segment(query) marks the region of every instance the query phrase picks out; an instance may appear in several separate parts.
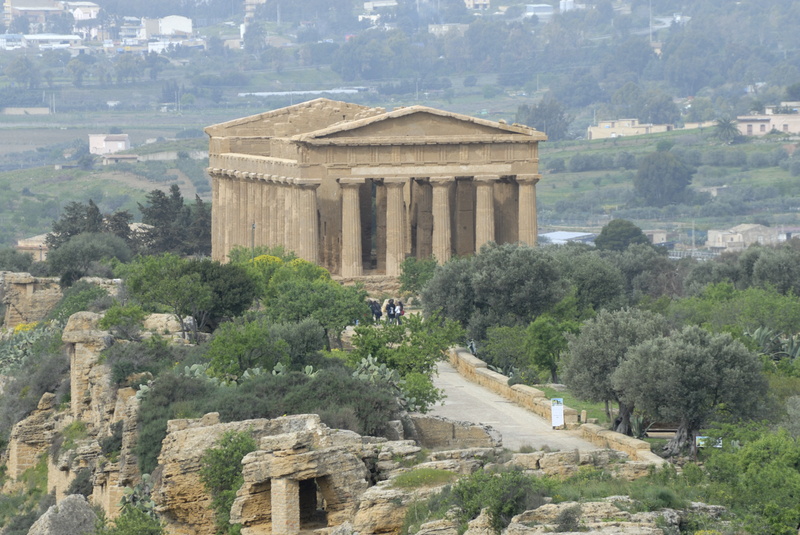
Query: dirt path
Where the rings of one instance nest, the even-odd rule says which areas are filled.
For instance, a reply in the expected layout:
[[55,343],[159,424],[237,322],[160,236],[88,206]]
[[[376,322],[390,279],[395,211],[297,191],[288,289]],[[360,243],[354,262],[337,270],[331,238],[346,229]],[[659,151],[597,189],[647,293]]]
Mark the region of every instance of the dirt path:
[[530,446],[537,450],[545,446],[553,450],[568,450],[593,451],[599,448],[580,437],[578,431],[553,430],[549,422],[535,414],[478,385],[467,380],[457,373],[455,369],[447,363],[439,363],[439,375],[434,380],[437,387],[444,389],[447,396],[444,405],[437,405],[429,413],[457,420],[489,425],[502,434],[504,447],[517,452],[522,446]]

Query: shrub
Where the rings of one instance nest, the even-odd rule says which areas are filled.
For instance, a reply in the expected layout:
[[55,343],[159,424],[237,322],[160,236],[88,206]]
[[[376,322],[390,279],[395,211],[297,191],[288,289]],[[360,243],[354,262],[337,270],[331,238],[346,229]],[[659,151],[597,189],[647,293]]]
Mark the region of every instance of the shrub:
[[575,532],[581,530],[580,517],[582,513],[582,509],[578,504],[560,511],[555,520],[556,525],[555,532]]
[[544,480],[540,480],[526,475],[519,471],[510,471],[495,475],[485,472],[478,472],[467,478],[460,480],[453,488],[454,502],[461,509],[460,517],[463,524],[479,515],[482,509],[487,509],[492,528],[497,532],[507,526],[513,516],[527,510],[536,508],[544,504],[548,483]]
[[149,372],[156,375],[168,367],[174,362],[180,360],[180,355],[187,351],[183,348],[169,345],[166,339],[155,336],[142,342],[120,343],[115,344],[104,350],[103,355],[112,371],[112,380],[118,385],[122,384],[133,374],[145,372]]
[[256,442],[250,433],[229,431],[223,434],[219,440],[217,447],[206,450],[201,460],[202,466],[200,470],[201,480],[212,497],[211,507],[215,512],[215,520],[218,535],[228,533],[230,528],[230,511],[237,492],[243,483],[242,469],[241,462],[245,455],[257,449]]
[[392,487],[410,489],[425,487],[440,486],[451,482],[458,477],[456,473],[446,470],[427,468],[418,468],[414,470],[400,474],[392,480]]
[[133,304],[123,305],[116,303],[108,309],[99,323],[100,328],[111,331],[113,335],[119,338],[129,340],[137,340],[142,326],[142,322],[145,318],[147,314],[140,306]]
[[79,281],[64,291],[62,299],[54,309],[47,316],[46,320],[54,320],[62,324],[66,322],[72,314],[80,311],[91,310],[93,304],[108,296],[107,291],[100,287],[83,281]]

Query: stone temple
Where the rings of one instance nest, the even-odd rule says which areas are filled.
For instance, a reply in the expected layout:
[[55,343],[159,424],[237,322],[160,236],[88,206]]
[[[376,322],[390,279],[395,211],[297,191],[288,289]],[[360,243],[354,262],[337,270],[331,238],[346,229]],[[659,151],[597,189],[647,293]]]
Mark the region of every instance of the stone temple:
[[346,279],[374,275],[399,276],[401,262],[409,256],[447,261],[453,255],[471,255],[487,242],[537,244],[536,187],[538,180],[538,142],[547,139],[543,133],[526,126],[490,121],[422,106],[410,106],[389,111],[323,98],[207,127],[205,131],[210,136],[209,169],[213,184],[212,256],[223,262],[234,246],[282,246]]

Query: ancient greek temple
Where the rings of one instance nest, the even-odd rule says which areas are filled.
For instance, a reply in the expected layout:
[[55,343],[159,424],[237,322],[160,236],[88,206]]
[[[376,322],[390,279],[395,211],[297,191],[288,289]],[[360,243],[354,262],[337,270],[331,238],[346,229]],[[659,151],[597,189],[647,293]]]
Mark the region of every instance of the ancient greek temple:
[[544,134],[526,126],[489,121],[421,106],[404,107],[391,111],[324,99],[316,100],[207,127],[205,131],[210,137],[209,170],[213,183],[212,220],[212,256],[223,262],[234,246],[282,246],[346,279],[370,275],[399,276],[401,262],[408,257],[427,258],[432,256],[443,263],[455,255],[470,255],[487,242],[537,244],[536,185],[538,179],[538,142],[547,139]]

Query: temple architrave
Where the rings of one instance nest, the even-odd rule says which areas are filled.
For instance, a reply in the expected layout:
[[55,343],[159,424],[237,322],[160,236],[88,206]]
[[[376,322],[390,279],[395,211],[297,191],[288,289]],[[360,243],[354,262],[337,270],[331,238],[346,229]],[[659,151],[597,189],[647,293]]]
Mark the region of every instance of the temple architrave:
[[223,262],[234,246],[281,246],[343,278],[355,278],[367,275],[399,275],[401,262],[410,255],[419,258],[435,257],[442,264],[454,255],[470,255],[487,242],[537,244],[536,185],[538,179],[538,142],[547,139],[544,134],[529,127],[489,121],[421,106],[405,107],[391,111],[324,99],[315,100],[205,128],[210,137],[209,170],[213,183],[212,220],[212,257]]

